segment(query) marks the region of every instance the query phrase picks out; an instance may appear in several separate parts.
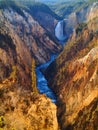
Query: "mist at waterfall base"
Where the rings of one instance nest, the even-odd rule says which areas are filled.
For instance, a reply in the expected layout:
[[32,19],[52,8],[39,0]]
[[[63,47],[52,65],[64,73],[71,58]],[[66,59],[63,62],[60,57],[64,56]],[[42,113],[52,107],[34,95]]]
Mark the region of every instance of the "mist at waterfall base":
[[[38,88],[40,93],[43,94],[47,94],[45,95],[51,99],[53,103],[56,103],[56,96],[53,92],[48,85],[47,81],[44,75],[44,74],[40,71],[45,69],[54,61],[58,54],[51,54],[50,60],[47,62],[36,67],[37,82],[37,86]],[[64,42],[66,38],[64,34],[64,21],[62,20],[63,21],[59,21],[56,26],[55,29],[55,35],[60,42],[60,44],[64,44]]]

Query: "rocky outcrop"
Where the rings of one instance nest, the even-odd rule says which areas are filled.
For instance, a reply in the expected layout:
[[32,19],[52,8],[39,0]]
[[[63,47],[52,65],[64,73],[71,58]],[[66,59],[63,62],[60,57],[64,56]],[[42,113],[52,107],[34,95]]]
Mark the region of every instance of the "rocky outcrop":
[[0,28],[0,65],[4,68],[2,69],[4,70],[0,69],[0,74],[1,72],[0,78],[1,82],[8,77],[9,77],[9,79],[14,81],[14,80],[20,83],[20,84],[26,86],[23,88],[31,89],[31,83],[30,79],[31,75],[31,66],[32,58],[30,52],[27,47],[19,37],[17,34],[15,34],[14,30],[13,30],[11,25],[6,21],[5,22],[5,18],[1,15],[0,14],[1,19]]
[[[0,128],[3,129],[9,130],[10,129],[18,129],[25,130],[23,129],[32,130],[58,130],[58,124],[56,116],[56,108],[55,104],[54,104],[44,95],[40,95],[33,92],[26,91],[19,89],[15,88],[15,86],[11,87],[12,86],[8,87],[3,86],[2,90],[0,87]],[[1,88],[1,84],[0,86]],[[19,88],[19,85],[18,86]]]
[[[56,60],[56,61],[52,63],[46,72],[46,76],[49,82],[49,86],[51,86],[51,87],[57,95],[58,97],[58,114],[59,122],[61,125],[61,129],[64,130],[70,130],[70,129],[74,130],[78,129],[80,130],[84,130],[88,129],[97,130],[98,127],[96,123],[98,116],[98,115],[94,116],[92,115],[98,112],[96,102],[97,104],[97,99],[95,102],[95,100],[98,96],[98,45],[98,36],[97,29],[95,29],[98,25],[98,16],[97,18],[92,20],[92,21],[85,25],[79,25],[76,30],[72,37],[70,38],[68,42],[65,46],[64,50],[59,56]],[[88,116],[87,122],[85,121],[81,121],[86,117],[84,116]],[[94,121],[89,120],[90,112],[91,111],[91,112],[92,117],[90,118]],[[87,113],[83,112],[86,111]]]
[[88,106],[84,107],[84,108],[81,112],[80,110],[75,120],[77,121],[74,122],[73,120],[73,124],[68,126],[66,129],[71,130],[84,129],[82,130],[87,129],[97,130],[98,128],[97,122],[98,118],[98,98],[95,98]]

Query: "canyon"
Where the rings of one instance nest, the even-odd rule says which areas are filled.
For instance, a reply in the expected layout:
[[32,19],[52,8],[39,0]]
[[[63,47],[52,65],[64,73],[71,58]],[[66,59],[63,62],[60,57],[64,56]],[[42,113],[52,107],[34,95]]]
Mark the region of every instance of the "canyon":
[[[67,130],[98,130],[98,123],[97,125],[98,118],[98,2],[90,0],[84,2],[85,4],[77,1],[75,5],[81,4],[81,8],[75,7],[77,10],[74,9],[66,13],[63,17],[59,16],[50,9],[47,4],[34,2],[29,3],[21,0],[22,5],[16,1],[1,1],[0,2],[0,130]],[[66,1],[63,6],[66,8]],[[55,3],[53,6],[55,7]]]

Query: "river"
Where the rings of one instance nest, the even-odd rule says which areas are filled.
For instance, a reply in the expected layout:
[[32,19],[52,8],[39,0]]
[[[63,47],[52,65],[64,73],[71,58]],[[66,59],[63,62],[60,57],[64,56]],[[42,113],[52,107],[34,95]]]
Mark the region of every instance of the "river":
[[56,103],[56,96],[53,92],[48,85],[47,81],[44,75],[41,71],[42,69],[46,69],[51,63],[51,62],[55,61],[54,60],[57,56],[58,55],[53,55],[55,54],[51,55],[51,57],[49,61],[43,64],[41,64],[41,65],[36,67],[37,83],[37,86],[39,90],[40,93],[43,94],[47,94],[45,95],[51,99],[53,103]]

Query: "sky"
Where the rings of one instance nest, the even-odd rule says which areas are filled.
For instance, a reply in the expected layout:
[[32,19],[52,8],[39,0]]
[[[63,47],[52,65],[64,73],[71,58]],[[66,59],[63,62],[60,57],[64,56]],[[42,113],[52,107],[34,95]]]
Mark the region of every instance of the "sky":
[[74,0],[36,0],[34,1],[46,2],[54,2],[58,1],[60,2],[63,1],[61,2],[65,1],[63,2],[68,1],[76,1]]

